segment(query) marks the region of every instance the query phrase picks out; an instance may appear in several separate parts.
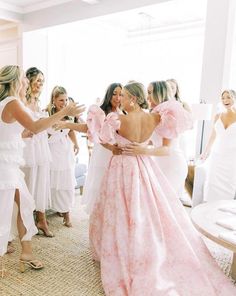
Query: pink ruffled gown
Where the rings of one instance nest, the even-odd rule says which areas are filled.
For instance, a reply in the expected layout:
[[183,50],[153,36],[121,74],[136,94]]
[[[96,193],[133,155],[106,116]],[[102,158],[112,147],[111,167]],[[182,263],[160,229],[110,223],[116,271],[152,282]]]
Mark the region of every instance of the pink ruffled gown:
[[[119,296],[208,296],[218,295],[225,296],[236,295],[236,289],[219,268],[192,224],[183,207],[166,179],[150,156],[132,156],[118,155],[112,157],[103,180],[100,197],[96,202],[90,218],[90,241],[94,259],[100,261],[102,283],[106,295]],[[97,115],[88,121],[90,136],[95,141],[117,143],[122,146],[131,142],[118,134],[120,123],[118,115],[111,112],[104,121],[104,115],[98,107],[92,105],[91,110],[92,114],[97,107]],[[155,130],[164,137],[169,138],[177,136],[179,132],[183,131],[186,127],[188,120],[177,104],[170,110],[162,105],[161,111],[156,107],[155,112],[159,112],[161,116],[161,122]]]

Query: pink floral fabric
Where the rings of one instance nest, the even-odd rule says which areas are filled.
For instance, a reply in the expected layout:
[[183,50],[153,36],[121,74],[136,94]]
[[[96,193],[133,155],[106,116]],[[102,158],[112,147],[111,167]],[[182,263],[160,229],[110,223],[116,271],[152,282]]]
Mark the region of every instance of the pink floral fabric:
[[[101,271],[101,276],[105,294],[111,296],[184,296],[230,296],[236,295],[236,289],[219,268],[192,224],[183,207],[166,179],[150,156],[134,156],[118,155],[113,156],[103,179],[100,196],[90,217],[90,241],[94,259],[100,261]],[[130,142],[118,134],[114,128],[118,126],[116,117],[110,116],[105,129],[104,125],[100,130],[99,139],[103,138],[103,131],[106,135],[109,128],[109,138],[112,138],[110,133],[112,129],[114,133],[112,142],[116,141],[120,145],[124,145]]]

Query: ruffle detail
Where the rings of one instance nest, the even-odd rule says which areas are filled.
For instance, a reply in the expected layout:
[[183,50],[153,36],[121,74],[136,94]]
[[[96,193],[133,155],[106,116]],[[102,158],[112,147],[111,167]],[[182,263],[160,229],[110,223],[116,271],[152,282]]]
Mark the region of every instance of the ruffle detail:
[[100,133],[100,139],[102,143],[116,144],[115,134],[117,130],[119,130],[121,123],[119,119],[119,115],[117,113],[111,112],[113,113],[108,114],[101,128]]
[[193,119],[192,115],[189,111],[185,110],[181,103],[176,101],[177,100],[170,100],[168,101],[160,104],[152,110],[152,113],[159,113],[161,117],[161,118],[160,122],[155,130],[158,134],[160,137],[170,139],[178,137],[179,134],[189,129],[193,128]]
[[91,105],[88,110],[87,120],[88,132],[87,131],[88,138],[91,142],[95,143],[99,143],[101,142],[99,136],[100,132],[106,116],[105,115],[104,111],[101,108],[96,105]]
[[0,153],[0,162],[1,164],[4,163],[12,164],[20,166],[22,166],[26,163],[25,162],[22,156],[20,155],[15,154],[14,156],[14,154]]
[[17,141],[5,141],[7,142],[1,141],[0,144],[0,150],[9,150],[11,154],[12,149],[16,150],[21,149],[25,146],[25,145],[22,139],[21,138]]

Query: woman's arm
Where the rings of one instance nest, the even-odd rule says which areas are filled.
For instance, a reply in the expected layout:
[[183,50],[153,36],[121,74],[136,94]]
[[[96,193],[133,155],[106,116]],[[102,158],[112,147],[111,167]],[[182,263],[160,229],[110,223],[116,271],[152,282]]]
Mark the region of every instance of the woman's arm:
[[103,147],[109,150],[114,154],[112,155],[118,155],[122,154],[122,148],[115,144],[116,145],[106,144],[101,144]]
[[20,123],[21,125],[35,134],[36,134],[50,127],[58,121],[67,115],[70,116],[74,116],[82,113],[85,109],[84,105],[78,106],[74,103],[70,103],[64,108],[60,111],[47,118],[40,119],[36,121],[33,120],[30,116],[24,109],[20,102],[16,99],[8,103],[4,109],[2,116],[2,118],[6,116],[4,115],[10,114],[11,116],[11,121],[9,121],[10,123],[14,119]]
[[122,154],[127,155],[140,155],[159,156],[166,156],[170,154],[170,147],[171,140],[167,139],[163,139],[163,145],[159,147],[156,147],[152,145],[146,144],[134,143],[127,145],[126,146],[122,148]]
[[76,134],[75,134],[74,130],[70,130],[68,134],[70,138],[74,145],[74,149],[75,155],[77,155],[79,151],[79,146],[77,140]]
[[[213,126],[208,142],[203,153],[200,155],[200,159],[203,160],[204,160],[209,156],[211,149],[216,137],[216,132],[214,126]],[[220,115],[218,114],[217,114],[214,119],[214,125],[217,120],[218,120]]]
[[55,130],[66,129],[74,130],[79,132],[86,133],[87,133],[88,128],[86,123],[75,123],[63,121],[59,121],[61,122],[57,122],[54,126]]

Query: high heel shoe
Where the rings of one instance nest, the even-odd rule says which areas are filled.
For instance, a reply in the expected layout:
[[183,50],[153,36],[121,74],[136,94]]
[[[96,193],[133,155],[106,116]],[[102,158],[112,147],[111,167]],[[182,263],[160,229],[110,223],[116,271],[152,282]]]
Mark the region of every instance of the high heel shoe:
[[69,228],[72,227],[72,223],[68,221],[66,221],[65,217],[63,220],[63,225]]
[[23,274],[25,272],[26,268],[26,266],[28,266],[35,270],[39,270],[45,267],[43,265],[39,260],[36,259],[32,260],[24,260],[20,259],[20,270]]
[[41,228],[38,227],[38,234],[44,233],[43,234],[44,236],[52,238],[53,236],[54,238],[54,234],[50,231],[48,230],[47,232],[45,229]]
[[65,212],[64,214],[63,212],[63,224],[67,227],[69,228],[72,227],[72,222],[71,224],[70,219],[69,212]]
[[43,228],[39,226],[39,222],[36,226],[38,230],[38,234],[42,234],[47,237],[51,237],[50,238],[54,237],[54,234],[50,231],[48,229],[46,230]]
[[0,272],[1,278],[5,278],[4,277],[6,273],[5,265],[4,258],[2,255],[1,260],[1,266],[0,264],[1,267]]

